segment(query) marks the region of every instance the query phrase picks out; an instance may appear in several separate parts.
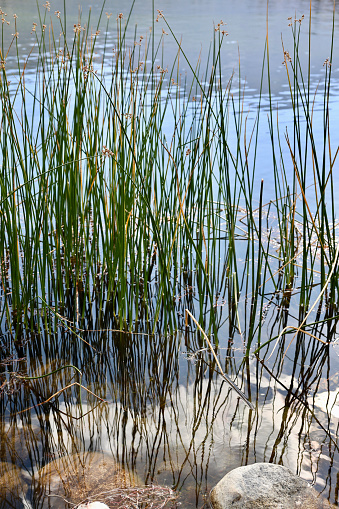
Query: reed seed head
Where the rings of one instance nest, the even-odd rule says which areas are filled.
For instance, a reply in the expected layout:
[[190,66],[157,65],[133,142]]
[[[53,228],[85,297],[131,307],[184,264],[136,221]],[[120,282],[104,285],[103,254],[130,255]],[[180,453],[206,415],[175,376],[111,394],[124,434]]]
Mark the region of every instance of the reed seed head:
[[161,10],[157,10],[158,14],[156,20],[156,22],[159,22],[159,20],[162,16],[163,18],[163,11]]
[[284,51],[284,60],[282,63],[284,66],[286,62],[292,62],[292,59],[288,51]]
[[224,36],[225,34],[227,35],[229,34],[225,31],[223,31],[219,30],[222,29],[220,28],[224,26],[227,24],[222,21],[224,20],[220,20],[220,21],[215,28],[215,32],[219,32],[221,31],[221,32]]
[[103,144],[102,153],[101,151],[102,155],[102,156],[107,157],[115,157],[115,155],[113,151],[112,151],[104,145]]

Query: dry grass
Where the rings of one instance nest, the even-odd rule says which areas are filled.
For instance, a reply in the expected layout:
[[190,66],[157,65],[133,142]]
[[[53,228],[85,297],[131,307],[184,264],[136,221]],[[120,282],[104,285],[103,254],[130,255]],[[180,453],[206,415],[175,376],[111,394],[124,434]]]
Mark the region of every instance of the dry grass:
[[145,485],[147,486],[121,488],[117,488],[104,492],[89,501],[98,501],[103,502],[113,509],[144,509],[148,508],[157,509],[174,509],[178,507],[177,496],[171,488],[163,486],[153,485]]

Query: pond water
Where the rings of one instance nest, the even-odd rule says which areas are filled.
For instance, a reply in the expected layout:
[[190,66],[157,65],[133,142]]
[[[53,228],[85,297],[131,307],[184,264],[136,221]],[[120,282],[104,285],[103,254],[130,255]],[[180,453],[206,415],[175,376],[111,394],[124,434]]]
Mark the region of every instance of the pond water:
[[[69,37],[73,37],[73,25],[82,19],[94,34],[100,22],[101,33],[96,47],[99,60],[105,37],[108,50],[116,44],[115,18],[122,10],[129,27],[126,36],[131,47],[140,35],[147,37],[153,28],[154,40],[159,42],[163,29],[167,32],[159,61],[163,60],[164,68],[172,66],[178,51],[177,42],[181,42],[185,55],[194,69],[200,59],[200,69],[205,69],[211,47],[215,27],[222,19],[228,34],[221,49],[222,78],[225,86],[234,73],[234,92],[238,93],[237,88],[240,81],[244,95],[243,112],[248,115],[248,126],[255,119],[261,86],[261,109],[269,110],[268,85],[267,79],[261,80],[267,28],[270,60],[270,91],[273,108],[279,107],[279,125],[290,129],[293,123],[289,85],[283,61],[283,48],[293,54],[293,44],[290,25],[293,20],[305,16],[299,42],[303,71],[306,75],[309,51],[308,30],[310,3],[306,0],[280,2],[276,0],[267,2],[241,0],[234,5],[229,1],[195,2],[170,1],[159,4],[151,0],[143,2],[130,0],[121,5],[117,2],[90,2],[64,4],[64,2],[50,2],[49,10],[43,7],[44,2],[40,2],[41,17],[47,13],[46,24],[50,17],[57,27],[56,11],[60,11],[60,16]],[[312,8],[310,90],[313,100],[315,138],[322,135],[324,63],[330,54],[333,13],[338,11],[339,7],[329,0],[312,2]],[[13,27],[13,15],[18,14],[17,24],[19,57],[23,63],[29,54],[37,51],[32,25],[39,20],[36,1],[12,0],[3,2],[2,7]],[[269,201],[274,193],[271,168],[267,161],[267,154],[271,146],[268,124],[263,114],[259,127],[261,133],[257,157],[257,180],[264,179],[265,201]],[[336,127],[336,120],[339,115],[339,69],[334,51],[331,88],[331,137],[333,147],[339,144],[339,131]],[[179,66],[180,77],[187,90],[194,79],[186,59],[181,54]],[[158,9],[162,11],[177,40],[173,38],[164,22],[156,23],[152,17],[153,9],[156,17]],[[13,45],[6,59],[6,69],[16,68],[17,56]],[[31,65],[33,81],[35,77],[34,57],[27,60],[26,79],[29,83]],[[3,32],[4,47],[8,47],[12,39],[13,29]],[[107,14],[111,15],[109,31],[105,32]],[[339,16],[335,16],[334,24],[336,33],[339,23]],[[287,145],[283,144],[282,150],[288,155]],[[334,171],[335,184],[339,186],[338,177]],[[92,15],[88,24],[88,12]],[[66,11],[67,17],[63,20]]]
[[[255,98],[259,91],[266,32],[266,21],[268,12],[268,28],[273,92],[283,95],[287,87],[283,62],[282,41],[288,51],[292,51],[288,17],[300,19],[304,14],[307,18],[304,24],[308,23],[310,5],[307,0],[287,1],[270,0],[267,7],[266,2],[241,0],[235,4],[225,1],[213,0],[209,2],[190,0],[186,2],[175,1],[154,2],[154,9],[162,10],[171,28],[178,39],[193,66],[201,55],[202,63],[206,61],[213,34],[213,27],[222,20],[226,23],[225,28],[229,34],[222,49],[225,80],[228,80],[232,71],[238,72],[240,58],[241,68],[241,77],[247,84],[247,91]],[[321,75],[324,60],[328,58],[330,49],[333,2],[329,0],[312,2],[312,45],[311,49],[313,77],[317,83]],[[123,12],[126,20],[133,3],[129,0],[122,4],[117,1],[106,1],[103,11],[101,2],[83,1],[80,7],[78,2],[66,3],[68,33],[72,33],[73,24],[77,22],[81,13],[82,19],[87,20],[89,9],[91,9],[91,27],[95,30],[101,13],[105,22],[100,25],[105,27],[106,13],[112,14],[112,26],[118,13]],[[13,14],[18,14],[17,29],[19,33],[19,47],[23,58],[28,52],[34,39],[31,33],[32,23],[38,21],[36,1],[32,0],[3,0],[2,7],[13,26]],[[153,0],[140,1],[136,0],[129,20],[130,28],[128,35],[134,39],[134,27],[137,26],[138,34],[145,34],[152,25]],[[171,65],[177,52],[177,45],[169,33],[164,44],[169,66]],[[65,11],[63,1],[50,2],[50,14],[55,24],[56,20],[54,12],[59,10],[62,18]],[[305,29],[303,36],[303,52],[308,53],[308,37]],[[155,40],[161,33],[165,23],[157,23],[155,27]],[[187,64],[182,58],[181,65],[182,72],[190,72]],[[334,64],[334,77],[338,78],[339,66]],[[41,11],[44,15],[43,2],[39,2]],[[339,21],[337,16],[334,23],[337,29]],[[333,92],[339,88],[335,82]]]
[[[194,65],[201,53],[203,59],[206,58],[212,38],[211,28],[223,20],[228,33],[227,40],[223,48],[225,71],[229,72],[238,69],[240,56],[242,68],[242,77],[248,82],[249,88],[258,90],[260,82],[259,69],[261,69],[266,33],[266,21],[268,12],[268,29],[272,67],[280,74],[283,74],[282,59],[282,41],[289,44],[289,17],[299,18],[303,15],[308,17],[310,6],[307,0],[281,2],[273,0],[268,2],[268,11],[266,2],[241,0],[236,5],[216,0],[210,2],[198,1],[181,2],[175,1],[154,2],[154,8],[162,10],[170,26],[182,45],[190,60]],[[320,2],[312,2],[312,36],[314,37],[312,47],[312,62],[315,76],[319,75],[323,63],[329,52],[333,6],[333,2],[327,0]],[[36,1],[13,0],[5,2],[1,5],[13,24],[12,14],[18,14],[17,25],[20,43],[23,53],[28,49],[33,38],[31,33],[32,23],[38,19]],[[143,33],[152,26],[153,0],[142,2],[136,0],[129,20],[130,26],[130,37],[133,37],[134,26],[138,27],[139,33]],[[94,3],[83,1],[80,8],[78,3],[67,4],[67,26],[71,30],[74,23],[78,21],[80,11],[82,19],[86,19],[91,8],[91,26],[95,28],[102,10],[102,5],[99,1]],[[126,20],[132,4],[130,0],[122,5],[117,2],[106,2],[103,11],[103,18],[106,18],[105,13],[112,14],[113,19],[122,10]],[[172,62],[177,49],[172,37],[166,37],[166,49],[169,53],[169,62]],[[65,10],[62,1],[51,2],[50,13],[53,19],[55,10],[60,10],[62,17]],[[163,26],[155,25],[156,35],[161,33]],[[279,88],[279,78],[275,76],[274,86]],[[182,68],[187,70],[187,64],[182,61]],[[338,18],[334,23],[338,27]],[[305,53],[309,47],[305,45]]]
[[[255,407],[250,410],[223,379],[210,352],[193,322],[185,323],[185,308],[207,321],[209,304],[198,296],[202,286],[198,274],[185,271],[176,276],[178,292],[174,297],[178,326],[174,333],[166,333],[161,314],[154,332],[146,320],[134,323],[133,332],[120,331],[112,303],[98,301],[94,295],[82,320],[78,319],[76,307],[81,291],[76,285],[67,289],[63,316],[68,317],[53,330],[51,318],[41,317],[45,329],[25,331],[22,341],[11,342],[13,334],[2,317],[0,372],[1,422],[0,507],[67,508],[89,497],[105,501],[111,507],[125,507],[126,497],[136,497],[135,486],[156,488],[138,507],[161,507],[208,508],[208,492],[227,472],[236,467],[262,461],[285,465],[312,484],[327,499],[338,505],[339,445],[338,441],[339,401],[337,394],[339,371],[336,310],[323,301],[310,313],[308,335],[299,332],[290,345],[293,334],[278,335],[287,325],[296,326],[305,318],[305,311],[299,308],[302,281],[297,279],[294,288],[271,289],[260,296],[263,303],[260,321],[261,343],[276,338],[255,356],[253,343],[250,356],[243,358],[253,302],[245,284],[241,287],[237,314],[229,298],[231,284],[225,284],[225,274],[221,271],[214,307],[219,341],[216,350],[224,371],[234,380]],[[249,112],[249,122],[256,117],[266,33],[266,2],[243,0],[237,2],[196,0],[151,2],[136,0],[130,19],[129,42],[134,43],[134,24],[138,25],[138,35],[147,32],[152,24],[152,8],[162,10],[172,30],[180,40],[190,62],[195,63],[200,54],[204,70],[214,25],[223,20],[229,34],[223,46],[222,78],[226,84],[234,70],[235,82],[245,86],[244,109]],[[292,48],[288,17],[305,15],[300,49],[307,66],[309,2],[304,1],[270,1],[268,7],[272,98],[279,107],[279,122],[289,128],[293,120],[281,42]],[[312,3],[312,43],[311,90],[322,90],[323,64],[330,51],[333,3],[325,0]],[[19,59],[23,61],[33,46],[32,24],[37,18],[37,3],[24,0],[3,0],[1,6],[13,24],[13,14],[17,14]],[[264,178],[264,202],[271,200],[274,184],[268,149],[271,145],[268,125],[263,122],[260,126],[255,203],[259,204],[259,182]],[[339,114],[339,64],[334,50],[331,92],[331,139],[334,153],[339,142],[339,130],[335,127]],[[107,2],[102,12],[112,13],[113,24],[118,13],[123,12],[126,20],[131,3]],[[171,66],[177,52],[177,46],[170,33],[165,40],[163,62]],[[98,474],[103,460],[119,466],[115,484]],[[322,135],[322,94],[314,106],[314,136]],[[85,19],[90,6],[92,10],[91,24],[96,28],[102,3],[82,2],[81,8]],[[80,8],[72,1],[67,7],[67,30],[71,33]],[[193,79],[188,63],[182,58],[179,65],[188,87]],[[315,257],[312,287],[321,284],[320,258]],[[6,59],[6,71],[16,68],[14,46]],[[64,15],[64,2],[51,1],[48,16],[58,10]],[[264,117],[268,112],[268,87],[266,81],[262,92]],[[166,27],[161,19],[155,25],[155,39]],[[338,185],[337,164],[333,166],[334,185]],[[27,69],[27,84],[34,73],[34,65]],[[245,249],[239,249],[244,261],[249,256]],[[3,44],[7,46],[11,38],[6,31]],[[220,247],[220,258],[226,258],[226,248]],[[74,322],[78,326],[76,334],[69,329]],[[109,44],[114,44],[114,36],[108,33]],[[316,198],[310,199],[310,207],[314,209]],[[160,490],[165,487],[173,488],[171,493]],[[34,377],[24,381],[19,375]],[[202,255],[209,251],[205,242]],[[245,268],[239,279],[245,281]],[[242,71],[239,77],[239,53]],[[302,254],[296,261],[302,265]],[[47,9],[39,4],[42,14]],[[337,31],[339,16],[334,24]]]

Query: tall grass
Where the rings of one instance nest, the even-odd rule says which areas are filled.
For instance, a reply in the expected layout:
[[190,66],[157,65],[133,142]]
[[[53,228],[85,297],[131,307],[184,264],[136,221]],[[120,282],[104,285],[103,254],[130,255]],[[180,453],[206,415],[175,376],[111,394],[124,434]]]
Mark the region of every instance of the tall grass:
[[[218,24],[205,71],[190,64],[191,80],[186,82],[178,71],[186,53],[178,41],[177,59],[169,64],[162,55],[163,35],[157,44],[152,35],[134,33],[134,44],[129,42],[132,32],[122,16],[117,16],[114,52],[110,55],[105,42],[100,61],[96,53],[99,31],[90,32],[90,20],[75,25],[73,40],[66,37],[66,21],[59,18],[48,26],[44,13],[35,29],[38,58],[22,61],[15,35],[10,49],[16,48],[17,72],[7,70],[7,48],[2,47],[0,90],[2,109],[0,136],[1,156],[0,260],[2,285],[0,307],[2,330],[18,341],[24,331],[56,330],[60,316],[71,321],[76,328],[89,329],[94,322],[120,330],[166,333],[184,327],[184,311],[187,307],[217,340],[217,332],[226,319],[229,324],[229,338],[240,337],[248,354],[253,341],[260,343],[267,307],[278,298],[291,299],[300,309],[302,323],[313,297],[319,295],[315,270],[320,270],[320,286],[324,286],[335,259],[336,234],[333,171],[338,151],[330,146],[330,93],[333,34],[321,88],[323,96],[323,138],[316,140],[313,127],[313,108],[316,98],[311,89],[311,63],[305,71],[298,46],[302,20],[291,21],[291,53],[282,46],[293,116],[293,132],[282,132],[270,89],[269,41],[267,37],[262,72],[262,81],[255,120],[250,124],[245,112],[246,91],[231,77],[226,84],[222,75],[221,50],[226,34]],[[263,202],[265,185],[256,174],[260,122],[268,122],[262,109],[263,83],[267,78],[269,89],[268,117],[275,196],[268,205]],[[334,271],[324,296],[328,308],[317,319],[335,315],[339,281]],[[175,37],[161,12],[157,18]],[[311,8],[309,18],[309,43],[311,47]],[[112,21],[107,19],[106,34]],[[52,315],[44,302],[53,307]]]

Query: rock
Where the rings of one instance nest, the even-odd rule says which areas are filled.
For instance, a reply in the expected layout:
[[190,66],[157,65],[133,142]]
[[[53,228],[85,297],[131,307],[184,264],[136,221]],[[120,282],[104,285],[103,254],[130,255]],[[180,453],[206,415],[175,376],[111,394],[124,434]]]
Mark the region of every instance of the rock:
[[[48,464],[38,472],[38,480],[43,498],[47,499],[45,506],[50,508],[50,504],[53,499],[53,509],[61,508],[65,508],[65,500],[73,504],[82,504],[85,508],[89,507],[83,502],[87,499],[92,500],[102,498],[102,493],[118,487],[123,488],[135,485],[134,480],[130,478],[129,474],[109,455],[97,453],[87,453],[85,454],[75,454],[62,457]],[[94,506],[94,508],[104,507],[104,506]],[[88,506],[92,509],[93,506]]]
[[1,507],[15,507],[19,502],[20,504],[23,497],[24,497],[28,489],[28,485],[25,480],[23,471],[18,467],[16,465],[5,462],[0,461],[0,501]]
[[109,509],[109,508],[106,504],[99,502],[92,502],[88,503],[79,505],[77,509]]
[[308,483],[292,473],[288,468],[282,466],[269,463],[258,463],[251,465],[237,468],[228,473],[211,491],[210,498],[213,509],[300,509],[317,509],[334,508],[334,506],[320,496],[315,489],[311,487]]
[[29,463],[30,459],[34,449],[34,444],[41,442],[41,429],[36,426],[18,426],[14,424],[2,427],[0,431],[0,442],[2,447],[1,452],[1,461],[5,461],[10,464],[14,464],[20,468],[24,468],[25,464]]

